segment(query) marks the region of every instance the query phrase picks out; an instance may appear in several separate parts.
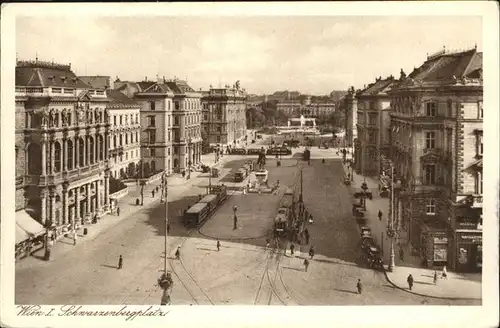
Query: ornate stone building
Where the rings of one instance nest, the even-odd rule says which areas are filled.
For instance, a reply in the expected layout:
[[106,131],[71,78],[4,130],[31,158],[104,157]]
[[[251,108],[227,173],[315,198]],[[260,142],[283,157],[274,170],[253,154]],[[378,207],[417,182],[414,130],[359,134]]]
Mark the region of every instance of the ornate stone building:
[[397,190],[395,208],[400,242],[409,242],[429,265],[441,265],[445,264],[457,271],[481,271],[482,261],[482,159],[483,154],[482,127],[483,112],[482,55],[475,49],[452,53],[441,51],[431,56],[407,77],[403,75],[400,83],[388,92],[392,98],[391,128],[392,154],[396,178],[402,182],[402,188]]
[[109,152],[110,157],[109,159],[111,174],[118,179],[131,178],[136,176],[136,174],[140,169],[139,164],[141,157],[141,142],[140,138],[141,128],[140,113],[141,105],[129,98],[119,91],[115,90],[106,90],[107,97],[110,101],[107,107],[110,117]]
[[23,209],[42,224],[49,220],[59,229],[70,224],[75,220],[81,222],[95,214],[99,215],[108,210],[109,204],[108,136],[109,132],[109,116],[106,108],[108,101],[104,90],[94,89],[83,83],[71,70],[71,66],[37,61],[17,61],[15,81],[16,87],[16,209]]
[[202,128],[203,133],[212,145],[220,144],[238,146],[246,135],[246,92],[240,88],[238,81],[232,88],[227,85],[223,88],[214,88],[211,86],[209,91],[205,93],[202,99],[203,109],[203,115]]
[[377,176],[381,173],[382,159],[388,154],[387,149],[389,145],[389,128],[390,122],[389,118],[390,102],[390,98],[387,92],[394,84],[396,81],[392,75],[385,79],[378,78],[362,90],[356,93],[357,107],[357,139],[354,145],[355,151],[355,168],[358,173],[368,176]]
[[354,147],[354,144],[357,138],[357,105],[356,92],[354,87],[348,88],[348,92],[343,99],[342,98],[343,103],[341,107],[344,109],[345,113],[345,146],[350,147]]

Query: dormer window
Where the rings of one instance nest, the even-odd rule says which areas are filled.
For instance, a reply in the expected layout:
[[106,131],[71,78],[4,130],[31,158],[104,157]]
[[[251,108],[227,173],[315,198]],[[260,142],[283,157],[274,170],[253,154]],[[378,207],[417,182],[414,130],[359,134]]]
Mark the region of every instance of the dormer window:
[[426,105],[426,116],[433,117],[437,116],[437,103],[435,102],[427,102]]

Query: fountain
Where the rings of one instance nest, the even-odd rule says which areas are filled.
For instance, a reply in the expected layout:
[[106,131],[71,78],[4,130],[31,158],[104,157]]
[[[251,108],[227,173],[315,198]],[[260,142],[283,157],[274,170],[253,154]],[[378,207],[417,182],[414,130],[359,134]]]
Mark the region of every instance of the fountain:
[[292,118],[288,119],[287,126],[277,126],[278,134],[302,133],[305,134],[313,134],[317,135],[321,133],[317,130],[315,118],[308,118],[302,115],[298,118]]

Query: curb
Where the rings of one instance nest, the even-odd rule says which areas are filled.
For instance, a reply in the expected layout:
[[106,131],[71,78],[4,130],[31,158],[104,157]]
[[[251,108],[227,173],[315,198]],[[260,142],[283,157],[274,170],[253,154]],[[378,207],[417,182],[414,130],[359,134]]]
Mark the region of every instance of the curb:
[[457,300],[482,301],[482,298],[471,298],[453,297],[437,296],[419,293],[411,291],[409,289],[401,287],[392,282],[390,278],[389,278],[387,274],[387,270],[384,268],[383,272],[386,279],[394,288],[404,291],[410,294],[413,294],[418,296],[436,299],[449,300]]

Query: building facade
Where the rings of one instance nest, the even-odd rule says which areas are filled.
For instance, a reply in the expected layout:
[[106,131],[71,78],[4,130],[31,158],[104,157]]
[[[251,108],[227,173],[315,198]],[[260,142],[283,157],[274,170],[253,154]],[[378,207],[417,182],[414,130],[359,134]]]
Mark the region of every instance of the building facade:
[[140,112],[141,106],[117,90],[106,90],[107,97],[110,101],[107,107],[110,117],[110,131],[108,139],[109,149],[109,156],[110,172],[113,177],[119,179],[135,178],[139,170],[139,164],[141,157],[141,144],[140,135],[141,131]]
[[344,123],[345,133],[345,146],[349,147],[353,147],[354,144],[357,138],[357,105],[356,92],[354,87],[348,88],[348,92],[343,99],[343,107],[345,111],[345,119]]
[[377,78],[374,83],[370,84],[362,90],[356,94],[357,104],[357,139],[354,145],[355,151],[355,169],[358,173],[369,176],[378,176],[381,172],[381,164],[384,153],[387,149],[388,141],[388,134],[390,122],[387,114],[389,113],[391,100],[387,92],[396,81],[392,75],[385,79]]
[[396,177],[402,183],[395,196],[396,225],[401,242],[408,241],[430,266],[446,264],[455,271],[480,271],[482,266],[482,157],[483,153],[482,128],[483,109],[482,104],[482,55],[475,48],[468,51],[449,53],[442,51],[428,57],[424,63],[407,77],[403,75],[400,83],[388,92],[392,97],[391,129],[392,155]]
[[69,66],[39,61],[17,61],[16,69],[16,209],[22,209],[43,225],[50,221],[58,230],[73,223],[87,221],[94,215],[100,215],[109,209],[109,179],[108,156],[109,115],[106,109],[108,102],[105,90],[92,88],[78,79]]
[[246,135],[247,126],[246,121],[247,117],[246,112],[246,94],[244,90],[239,87],[238,81],[232,88],[227,85],[223,88],[213,88],[211,87],[209,91],[204,93],[202,100],[203,110],[202,130],[211,145],[228,145],[237,146],[242,142]]
[[323,103],[323,102],[319,103],[311,103],[303,106],[302,110],[302,114],[305,114],[309,116],[316,117],[318,118],[327,116],[333,113],[334,112],[336,107],[335,103],[327,102]]
[[289,117],[299,116],[302,111],[303,107],[303,104],[299,101],[282,101],[284,102],[279,102],[277,105],[277,110],[282,113]]
[[172,117],[173,121],[172,130],[173,135],[172,144],[173,153],[172,154],[173,168],[174,172],[181,172],[191,170],[193,166],[199,165],[201,161],[202,149],[201,127],[202,121],[201,93],[194,90],[184,81],[177,79],[166,81],[166,84],[173,93],[173,104]]

